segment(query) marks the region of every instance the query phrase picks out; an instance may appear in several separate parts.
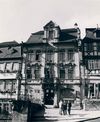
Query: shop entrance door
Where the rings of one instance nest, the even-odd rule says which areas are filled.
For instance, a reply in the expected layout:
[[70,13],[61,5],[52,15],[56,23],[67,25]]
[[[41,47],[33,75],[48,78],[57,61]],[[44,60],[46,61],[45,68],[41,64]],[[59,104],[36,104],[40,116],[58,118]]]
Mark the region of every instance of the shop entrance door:
[[44,94],[44,103],[47,105],[53,105],[54,101],[54,90],[52,89],[47,89],[49,88],[45,89]]

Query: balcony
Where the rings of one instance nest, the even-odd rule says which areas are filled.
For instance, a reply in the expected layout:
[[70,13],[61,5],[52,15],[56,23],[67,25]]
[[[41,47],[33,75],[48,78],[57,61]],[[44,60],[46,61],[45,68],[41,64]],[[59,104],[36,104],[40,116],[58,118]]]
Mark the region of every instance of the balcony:
[[62,84],[80,84],[80,80],[78,79],[65,79],[60,82]]
[[67,65],[76,65],[74,60],[70,60],[68,61],[65,60],[57,62],[60,64]]

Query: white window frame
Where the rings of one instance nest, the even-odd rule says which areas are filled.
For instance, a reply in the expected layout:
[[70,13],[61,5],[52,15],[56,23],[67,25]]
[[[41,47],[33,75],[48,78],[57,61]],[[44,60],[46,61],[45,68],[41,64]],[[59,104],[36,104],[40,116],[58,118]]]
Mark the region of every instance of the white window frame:
[[11,70],[16,71],[20,70],[19,69],[19,63],[17,62],[13,62],[13,69]]
[[[12,72],[12,62],[6,62],[5,71]],[[9,64],[9,65],[8,66],[8,64]]]

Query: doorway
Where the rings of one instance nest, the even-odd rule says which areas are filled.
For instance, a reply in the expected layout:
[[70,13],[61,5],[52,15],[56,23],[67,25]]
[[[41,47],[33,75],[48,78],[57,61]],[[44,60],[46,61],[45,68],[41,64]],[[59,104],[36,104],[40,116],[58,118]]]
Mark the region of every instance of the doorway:
[[44,90],[44,103],[47,105],[53,105],[54,101],[54,89],[53,89],[48,88]]

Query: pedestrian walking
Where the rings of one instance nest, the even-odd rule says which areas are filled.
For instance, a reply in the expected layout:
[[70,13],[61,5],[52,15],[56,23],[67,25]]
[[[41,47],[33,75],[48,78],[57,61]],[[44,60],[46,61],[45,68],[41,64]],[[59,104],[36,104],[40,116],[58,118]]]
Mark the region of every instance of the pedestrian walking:
[[63,102],[64,101],[60,100],[59,105],[59,113],[61,116],[63,111],[62,106]]
[[72,106],[70,101],[68,101],[68,113],[70,116],[71,112],[71,108]]
[[63,114],[66,115],[67,113],[67,104],[65,100],[64,99],[62,106]]

